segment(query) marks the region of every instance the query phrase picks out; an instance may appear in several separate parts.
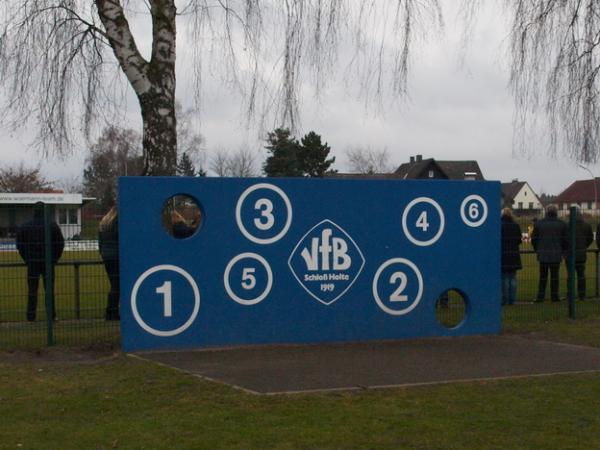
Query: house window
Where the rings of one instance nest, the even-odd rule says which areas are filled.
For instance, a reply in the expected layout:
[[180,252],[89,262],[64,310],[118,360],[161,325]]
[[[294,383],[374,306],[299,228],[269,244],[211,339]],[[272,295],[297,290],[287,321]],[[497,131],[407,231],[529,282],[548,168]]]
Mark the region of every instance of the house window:
[[518,209],[523,209],[523,204],[522,202],[518,202]]
[[524,191],[524,196],[527,196],[527,191]]
[[69,224],[77,224],[78,222],[78,218],[77,209],[73,208],[69,208],[71,209],[68,209],[68,216]]
[[59,224],[64,225],[68,223],[67,220],[67,213],[66,209],[62,208],[59,208],[58,211],[58,220]]
[[78,216],[76,208],[58,208],[58,223],[61,225],[67,225],[72,224],[70,225],[78,224]]
[[529,202],[529,209],[534,209],[534,204],[533,202]]
[[428,175],[429,178],[434,178],[434,172],[433,170],[429,170]]

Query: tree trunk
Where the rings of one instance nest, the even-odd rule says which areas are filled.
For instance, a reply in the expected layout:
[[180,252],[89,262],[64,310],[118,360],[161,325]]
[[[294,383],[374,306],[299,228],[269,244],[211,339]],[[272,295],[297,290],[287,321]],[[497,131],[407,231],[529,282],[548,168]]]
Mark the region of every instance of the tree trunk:
[[152,90],[139,98],[143,121],[143,134],[144,166],[143,175],[156,176],[175,176],[177,160],[177,141],[175,107],[174,98],[164,94],[156,93]]
[[106,30],[105,34],[124,73],[127,77],[139,100],[143,122],[144,175],[158,176],[165,175],[175,175],[177,158],[177,142],[175,110],[175,102],[176,10],[174,0],[149,0],[153,29],[152,55],[150,61],[145,60],[140,54],[123,11],[120,0],[95,0],[101,20]]

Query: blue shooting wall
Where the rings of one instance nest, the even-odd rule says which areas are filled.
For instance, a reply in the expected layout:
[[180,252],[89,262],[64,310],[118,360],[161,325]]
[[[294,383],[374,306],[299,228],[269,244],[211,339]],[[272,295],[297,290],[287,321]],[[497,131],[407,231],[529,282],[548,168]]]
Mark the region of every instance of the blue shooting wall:
[[[119,179],[121,282],[121,320],[123,347],[126,351],[161,348],[181,348],[274,343],[308,343],[496,333],[500,331],[500,186],[499,182],[311,179],[259,179],[127,177]],[[166,201],[175,195],[189,195],[202,207],[202,224],[193,236],[177,240],[164,230],[160,217]],[[447,289],[456,289],[466,297],[466,319],[453,330],[440,325],[436,318],[436,300]]]

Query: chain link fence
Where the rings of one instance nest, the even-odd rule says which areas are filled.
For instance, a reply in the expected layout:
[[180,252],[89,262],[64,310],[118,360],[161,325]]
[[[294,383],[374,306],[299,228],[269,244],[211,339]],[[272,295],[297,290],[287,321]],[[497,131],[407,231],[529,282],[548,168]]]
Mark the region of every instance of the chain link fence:
[[[98,226],[106,211],[98,210],[96,203],[85,203],[81,206],[41,205],[41,217],[35,218],[35,205],[0,205],[0,349],[37,348],[47,345],[116,346],[119,342],[119,321],[107,316],[107,309],[110,287],[106,269],[98,248]],[[523,269],[516,271],[517,290],[515,304],[502,306],[503,324],[540,323],[569,317],[578,318],[600,316],[600,256],[595,242],[586,250],[585,275],[586,285],[583,300],[578,299],[577,288],[569,303],[567,264],[562,260],[559,271],[559,301],[552,302],[548,286],[544,302],[538,302],[539,262],[530,239],[531,228],[523,233],[523,240],[519,250]],[[451,328],[460,325],[468,310],[464,296],[458,290],[449,290],[438,299],[436,311],[438,320],[442,325]],[[54,265],[52,251],[58,247],[63,247]],[[59,228],[63,243],[52,234],[53,227]],[[55,310],[55,319],[49,312]],[[525,223],[520,228],[527,230]],[[31,241],[24,244],[23,239]]]
[[99,211],[93,202],[81,205],[0,205],[0,349],[35,348],[50,344],[93,346],[118,344],[119,336],[118,321],[106,321],[105,314],[109,284],[104,265],[98,250],[98,224],[105,211]]

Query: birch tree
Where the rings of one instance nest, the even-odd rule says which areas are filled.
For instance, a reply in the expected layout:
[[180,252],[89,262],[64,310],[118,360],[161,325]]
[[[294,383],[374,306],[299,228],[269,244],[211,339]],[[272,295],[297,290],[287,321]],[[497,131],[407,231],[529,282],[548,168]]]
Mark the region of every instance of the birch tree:
[[[143,125],[144,175],[170,175],[174,173],[177,159],[177,122],[175,111],[177,32],[180,21],[184,21],[194,48],[193,73],[199,90],[206,70],[215,68],[221,72],[230,89],[240,91],[248,116],[272,110],[280,123],[294,129],[298,118],[299,93],[303,80],[309,77],[318,90],[325,84],[337,63],[336,54],[342,38],[354,51],[352,59],[345,68],[349,76],[358,79],[361,94],[369,102],[388,97],[397,98],[406,94],[411,45],[429,30],[442,27],[441,11],[437,0],[398,0],[380,1],[326,0],[3,0],[0,4],[0,87],[5,100],[1,121],[12,128],[28,123],[39,130],[36,141],[45,152],[63,152],[72,147],[79,132],[88,138],[98,122],[113,117],[124,93],[118,82],[120,73],[137,98]],[[130,26],[131,17],[138,19],[143,13],[152,24],[150,55],[144,56]],[[268,73],[277,73],[277,80],[269,79]],[[214,57],[212,66],[207,58],[211,53]]]

